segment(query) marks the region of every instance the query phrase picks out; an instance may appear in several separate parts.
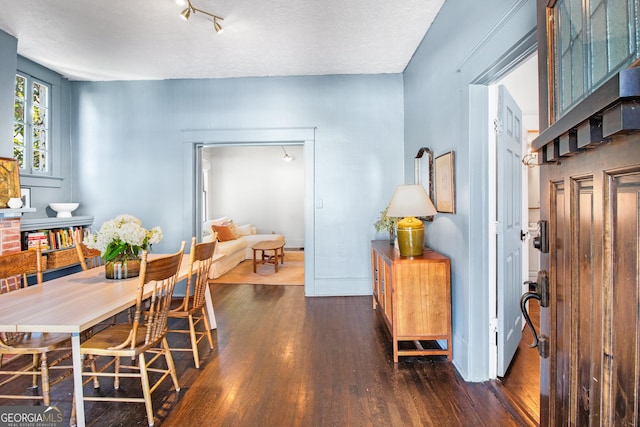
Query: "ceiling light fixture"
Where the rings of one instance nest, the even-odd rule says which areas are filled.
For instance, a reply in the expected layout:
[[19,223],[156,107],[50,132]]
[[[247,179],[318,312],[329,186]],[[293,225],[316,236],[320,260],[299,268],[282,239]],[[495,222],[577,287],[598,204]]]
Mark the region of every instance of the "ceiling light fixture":
[[[214,17],[213,21],[214,27],[216,32],[219,33],[223,32],[223,29],[219,23],[217,17]],[[221,17],[220,19],[222,19]]]
[[180,14],[184,20],[189,20],[191,13],[195,13],[199,12],[212,18],[213,24],[214,24],[214,28],[217,33],[220,33],[224,30],[218,21],[224,20],[224,18],[195,7],[193,5],[190,0],[187,0],[187,8],[183,10]]
[[286,151],[286,150],[284,146],[281,146],[285,154],[282,158],[283,161],[289,162],[293,160],[293,156],[292,158]]

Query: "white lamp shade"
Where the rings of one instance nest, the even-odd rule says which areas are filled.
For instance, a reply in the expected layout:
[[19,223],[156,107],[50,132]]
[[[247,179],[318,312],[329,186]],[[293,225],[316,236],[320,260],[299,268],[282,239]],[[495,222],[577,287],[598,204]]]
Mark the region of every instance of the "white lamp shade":
[[393,217],[421,217],[435,215],[437,212],[433,204],[422,185],[416,184],[414,185],[401,185],[397,187],[390,203],[387,215]]

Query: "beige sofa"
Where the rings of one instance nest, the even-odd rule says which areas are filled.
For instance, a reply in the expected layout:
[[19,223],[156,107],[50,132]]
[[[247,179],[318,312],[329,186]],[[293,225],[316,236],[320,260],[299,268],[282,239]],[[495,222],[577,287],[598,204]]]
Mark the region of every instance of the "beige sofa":
[[[236,266],[241,262],[248,259],[253,259],[253,245],[261,241],[270,240],[278,240],[284,242],[284,236],[279,234],[257,234],[257,229],[250,224],[234,227],[236,238],[230,240],[218,241],[214,255],[224,255],[214,261],[209,272],[209,278],[216,279]],[[220,226],[233,222],[229,218],[224,217],[204,222],[202,228],[202,241],[211,241],[218,236],[213,229],[213,225]]]

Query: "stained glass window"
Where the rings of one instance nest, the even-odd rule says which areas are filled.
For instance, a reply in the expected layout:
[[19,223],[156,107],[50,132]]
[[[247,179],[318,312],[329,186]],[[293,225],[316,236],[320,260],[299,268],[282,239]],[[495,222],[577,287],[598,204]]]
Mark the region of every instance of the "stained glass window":
[[554,92],[555,120],[560,118],[609,79],[613,75],[629,65],[639,57],[640,36],[637,0],[559,0],[554,4],[551,16],[553,35],[553,63],[556,85]]

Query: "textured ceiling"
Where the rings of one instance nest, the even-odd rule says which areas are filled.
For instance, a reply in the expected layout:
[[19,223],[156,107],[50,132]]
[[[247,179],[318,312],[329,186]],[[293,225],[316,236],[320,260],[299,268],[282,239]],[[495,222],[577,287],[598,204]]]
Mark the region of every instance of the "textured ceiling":
[[110,0],[101,2],[86,0],[0,0],[0,28],[18,39],[19,54],[58,72],[72,80],[141,80],[262,76],[399,73],[403,71],[445,0],[407,0],[399,1],[377,0],[193,0],[194,7],[222,16],[223,33],[217,34],[210,19],[201,13],[192,14],[187,23],[178,16],[185,6],[174,0]]

